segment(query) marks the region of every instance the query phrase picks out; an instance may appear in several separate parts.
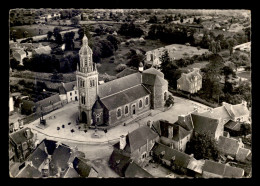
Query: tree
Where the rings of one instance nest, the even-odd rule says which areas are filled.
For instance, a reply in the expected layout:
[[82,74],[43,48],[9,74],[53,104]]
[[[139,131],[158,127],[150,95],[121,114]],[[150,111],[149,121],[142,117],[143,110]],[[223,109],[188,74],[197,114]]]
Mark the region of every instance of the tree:
[[158,21],[157,16],[155,15],[153,16],[151,16],[148,21],[148,23],[157,23]]
[[168,107],[172,105],[174,105],[174,99],[172,95],[169,95],[168,98],[165,103],[165,106]]
[[229,38],[227,41],[229,52],[230,50],[230,57],[233,52],[233,48],[236,44],[236,40],[232,38]]
[[72,25],[76,25],[75,26],[79,24],[79,18],[75,17],[72,17],[70,20]]
[[119,41],[116,37],[112,35],[108,35],[107,38],[107,40],[111,42],[113,45],[115,50],[119,49],[118,48]]
[[144,60],[145,56],[142,54],[133,54],[135,55],[131,56],[130,60],[126,63],[128,64],[126,65],[138,68],[141,61],[142,62]]
[[74,41],[75,32],[68,32],[64,34],[64,40],[65,46],[65,50],[73,50],[74,48],[74,43],[73,39]]
[[58,33],[55,40],[58,45],[60,45],[64,42],[62,42],[62,37],[60,33]]
[[55,27],[53,30],[53,35],[55,38],[56,40],[57,35],[60,34],[61,30],[61,28],[59,27]]
[[53,35],[53,32],[49,31],[47,33],[47,39],[50,40]]
[[180,20],[180,21],[182,24],[184,20],[183,19],[182,17]]
[[10,65],[12,69],[17,69],[19,64],[21,63],[15,59],[10,59]]
[[217,148],[217,145],[215,139],[214,139],[207,133],[199,134],[199,133],[195,135],[194,135],[188,143],[187,142],[186,149],[186,153],[190,154],[194,154],[194,158],[197,159],[214,159],[216,162],[219,158],[219,156],[220,154]]

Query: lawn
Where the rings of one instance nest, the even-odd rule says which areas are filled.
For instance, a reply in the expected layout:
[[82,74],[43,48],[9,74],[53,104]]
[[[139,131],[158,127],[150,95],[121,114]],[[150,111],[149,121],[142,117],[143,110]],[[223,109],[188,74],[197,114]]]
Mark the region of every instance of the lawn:
[[203,62],[194,63],[190,65],[189,65],[186,67],[180,68],[183,70],[189,70],[187,69],[192,70],[194,68],[199,68],[200,69],[205,67],[209,62],[207,61],[201,61]]
[[[22,26],[15,26],[10,28],[10,31],[16,30],[17,32],[17,39],[19,39],[23,38],[23,32],[26,31],[28,32],[28,37],[31,37],[39,35],[47,34],[48,31],[53,31],[54,28],[58,26],[50,25],[24,25]],[[60,28],[63,30],[73,29],[75,27],[63,26]],[[39,34],[39,29],[41,29],[41,31]]]

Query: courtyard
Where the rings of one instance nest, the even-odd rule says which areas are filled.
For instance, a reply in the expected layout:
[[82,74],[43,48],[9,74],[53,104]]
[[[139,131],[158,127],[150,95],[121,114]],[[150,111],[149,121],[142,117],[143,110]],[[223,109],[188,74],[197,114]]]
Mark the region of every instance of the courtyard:
[[[206,111],[208,107],[199,103],[189,100],[181,98],[174,96],[175,105],[165,112],[154,110],[152,116],[149,116],[131,124],[125,125],[119,125],[110,129],[106,132],[99,130],[96,132],[90,129],[86,131],[79,130],[79,127],[76,123],[76,119],[78,116],[78,102],[71,102],[63,107],[48,114],[43,117],[46,119],[47,127],[43,128],[39,126],[40,119],[37,120],[25,126],[32,128],[34,132],[44,136],[47,138],[51,138],[58,141],[75,143],[80,144],[88,144],[92,145],[99,144],[113,144],[117,142],[122,134],[126,135],[141,126],[146,125],[147,121],[156,121],[160,119],[168,120],[169,122],[173,122],[177,121],[179,115],[187,114],[193,111],[196,106],[199,112]],[[72,128],[75,132],[71,133]],[[94,132],[96,135],[94,137]]]

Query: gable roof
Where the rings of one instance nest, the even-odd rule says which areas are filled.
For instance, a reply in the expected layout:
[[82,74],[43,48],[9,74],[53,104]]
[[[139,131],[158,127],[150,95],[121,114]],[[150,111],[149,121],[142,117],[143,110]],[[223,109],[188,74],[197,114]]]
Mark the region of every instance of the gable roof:
[[216,174],[221,176],[224,175],[225,169],[225,164],[218,163],[210,160],[205,160],[204,166],[202,167],[203,173],[204,171]]
[[249,115],[250,112],[249,111],[246,105],[243,104],[243,103],[235,105],[232,105],[228,103],[223,103],[223,104],[229,113],[232,117],[238,117],[242,116]]
[[183,79],[188,81],[189,82],[193,81],[194,77],[197,76],[200,80],[202,77],[200,74],[199,70],[195,69],[193,71],[186,74],[182,73],[181,77],[177,80],[178,82]]
[[[32,161],[33,166],[38,169],[40,166],[45,160],[48,156],[48,155],[45,151],[40,148],[36,148],[34,152],[28,157],[27,161]],[[40,145],[44,145],[42,144],[44,143],[40,144]]]
[[59,94],[58,93],[56,94],[51,96],[35,103],[37,104],[35,105],[39,106],[46,107],[51,105],[50,101],[51,102],[54,104],[60,101],[61,101]]
[[244,174],[244,170],[241,168],[234,167],[226,165],[225,166],[225,171],[223,177],[226,178],[242,178]]
[[14,133],[10,134],[10,139],[16,144],[20,144],[26,141],[28,141],[27,137],[25,136],[25,132],[28,128],[30,130],[30,138],[28,139],[32,139],[34,135],[31,130],[31,129],[27,127],[27,128],[24,128]]
[[124,176],[125,171],[130,162],[130,157],[124,155],[117,150],[113,150],[113,151],[109,159],[109,166],[117,173],[121,176]]
[[143,73],[142,78],[142,83],[145,84],[153,86],[163,86],[168,84],[168,82],[162,77],[160,75],[147,73]]
[[239,149],[236,155],[236,160],[244,162],[244,160],[245,162],[248,156],[251,152],[251,150],[249,149],[243,148],[239,148]]
[[225,107],[226,106],[221,106],[216,108],[215,108],[210,111],[208,111],[200,113],[201,116],[203,116],[211,118],[218,119],[220,118],[226,121],[224,123],[228,122],[231,118],[230,114],[228,112]]
[[103,98],[101,98],[101,101],[109,111],[123,105],[127,104],[133,101],[143,97],[150,94],[149,92],[143,85],[139,84],[131,88],[107,97]]
[[22,169],[20,173],[18,173],[17,177],[20,178],[37,178],[41,177],[41,172],[40,172],[34,167],[28,164],[28,165],[25,166],[24,169]]
[[127,136],[128,136],[130,148],[130,151],[133,152],[141,147],[147,143],[147,140],[150,141],[158,137],[158,134],[153,131],[152,129],[147,126],[142,126],[128,134]]
[[75,81],[71,81],[73,82],[64,83],[63,86],[66,92],[69,92],[75,90],[73,88],[77,86],[77,82]]
[[114,94],[124,90],[130,88],[139,84],[141,84],[141,75],[138,71],[138,73],[131,74],[127,76],[110,81],[106,83],[102,84],[98,86],[99,96],[101,98],[108,96],[112,94]]
[[194,128],[192,119],[191,114],[187,114],[189,115],[180,115],[178,116],[178,120],[176,124],[180,125],[181,126],[185,129],[189,131],[193,130],[193,128]]
[[80,176],[81,177],[85,177],[83,178],[89,177],[90,172],[92,168],[92,164],[91,166],[90,163],[85,160],[84,160],[81,158],[76,157],[73,161],[73,166],[76,171]]
[[143,74],[150,74],[157,75],[162,78],[164,78],[164,74],[158,70],[152,67],[143,71]]
[[196,112],[192,113],[191,114],[192,118],[194,127],[194,130],[199,133],[202,133],[209,132],[213,134],[215,134],[216,131],[218,126],[220,123],[218,119],[209,118],[204,116],[201,116],[200,113],[194,113]]
[[121,78],[125,76],[128,76],[129,75],[137,72],[138,71],[130,68],[125,68],[124,70],[116,74],[117,79],[118,78]]
[[80,176],[74,168],[70,167],[69,166],[65,173],[63,177],[66,178],[76,178],[80,177]]
[[173,127],[173,138],[171,138],[175,141],[179,141],[183,139],[188,135],[190,134],[190,132],[186,130],[182,127],[179,125],[174,124],[172,125]]
[[182,167],[187,168],[191,158],[189,155],[174,149],[172,149],[169,147],[160,143],[158,143],[156,142],[152,150],[154,154],[158,156],[164,151],[165,153],[163,157],[163,159],[170,161],[171,161],[172,158],[175,157],[174,164],[178,165]]
[[[60,169],[65,170],[68,166],[68,162],[71,156],[72,151],[71,150],[70,148],[62,144],[63,145],[60,145],[55,149],[50,162],[50,165],[53,165],[55,169],[56,168],[62,168]],[[55,172],[54,174],[56,174]]]
[[143,178],[152,178],[153,176],[149,173],[134,162],[131,162],[128,166],[125,172],[125,177],[130,178],[136,178],[134,177]]
[[240,122],[236,122],[231,120],[229,120],[225,125],[224,127],[228,129],[236,131],[240,131],[241,123]]
[[218,141],[217,146],[220,151],[225,153],[226,154],[235,155],[238,151],[239,147],[239,143],[238,140],[235,139],[222,136],[220,136]]

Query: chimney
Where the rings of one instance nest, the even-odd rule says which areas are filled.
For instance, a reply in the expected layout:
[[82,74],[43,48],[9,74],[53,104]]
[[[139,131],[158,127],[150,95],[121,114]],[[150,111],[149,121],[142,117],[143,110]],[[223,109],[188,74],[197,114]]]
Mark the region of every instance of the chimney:
[[194,157],[194,154],[192,154],[188,155],[192,158]]
[[181,122],[185,122],[185,116],[183,115],[179,115],[178,117],[178,121]]
[[173,127],[169,125],[168,128],[168,138],[171,139],[173,138]]
[[125,148],[126,144],[126,136],[125,135],[121,135],[120,138],[120,149],[123,150]]
[[225,106],[226,104],[226,102],[222,102],[222,106]]
[[25,131],[25,135],[28,140],[31,136],[31,133],[30,129],[26,129]]
[[150,128],[152,128],[152,121],[150,120],[147,121],[147,126]]
[[139,72],[141,72],[142,73],[144,69],[143,64],[141,61],[139,64]]

